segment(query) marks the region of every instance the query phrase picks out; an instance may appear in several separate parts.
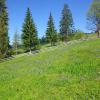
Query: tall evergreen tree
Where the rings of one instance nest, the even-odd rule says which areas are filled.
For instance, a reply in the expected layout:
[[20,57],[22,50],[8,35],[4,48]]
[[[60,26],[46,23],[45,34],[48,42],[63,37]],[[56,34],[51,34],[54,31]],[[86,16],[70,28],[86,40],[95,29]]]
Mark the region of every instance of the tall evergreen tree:
[[63,9],[62,12],[62,16],[60,22],[60,34],[62,38],[63,41],[66,41],[68,37],[73,31],[73,21],[72,14],[67,4],[65,4]]
[[93,1],[89,9],[87,17],[88,21],[88,28],[93,31],[97,32],[97,36],[100,37],[100,0],[93,0]]
[[46,34],[46,38],[47,42],[51,43],[51,46],[55,45],[57,41],[57,32],[54,25],[52,14],[50,12],[50,14],[47,27]]
[[22,35],[22,41],[25,48],[25,50],[30,51],[30,54],[33,49],[33,46],[36,50],[36,48],[39,43],[39,41],[36,27],[33,20],[31,13],[29,8],[28,7],[26,14],[25,23],[24,21],[22,32],[23,32]]
[[5,0],[0,0],[0,55],[5,56],[3,57],[7,56],[9,48],[9,43],[8,30],[8,15],[7,11],[6,2]]

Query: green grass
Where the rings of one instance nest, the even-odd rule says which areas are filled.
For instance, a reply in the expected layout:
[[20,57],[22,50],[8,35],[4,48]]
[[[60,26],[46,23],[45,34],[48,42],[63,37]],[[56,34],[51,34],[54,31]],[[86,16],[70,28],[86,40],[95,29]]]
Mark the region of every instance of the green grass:
[[100,40],[98,39],[94,39],[92,40],[84,41],[79,43],[75,43],[67,45],[62,44],[57,47],[53,47],[56,49],[46,52],[40,52],[39,54],[35,55],[25,56],[13,59],[13,60],[8,61],[0,63],[0,100],[100,100]]

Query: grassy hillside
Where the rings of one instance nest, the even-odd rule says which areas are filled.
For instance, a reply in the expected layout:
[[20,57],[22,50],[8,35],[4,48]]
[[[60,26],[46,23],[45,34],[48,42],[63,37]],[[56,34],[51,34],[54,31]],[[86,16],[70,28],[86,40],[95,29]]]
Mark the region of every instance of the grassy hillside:
[[100,100],[100,40],[98,39],[94,39],[92,40],[85,41],[78,43],[71,43],[67,45],[63,44],[51,50],[48,48],[47,52],[40,52],[39,54],[33,55],[28,55],[21,57],[16,58],[12,60],[0,63],[0,100]]

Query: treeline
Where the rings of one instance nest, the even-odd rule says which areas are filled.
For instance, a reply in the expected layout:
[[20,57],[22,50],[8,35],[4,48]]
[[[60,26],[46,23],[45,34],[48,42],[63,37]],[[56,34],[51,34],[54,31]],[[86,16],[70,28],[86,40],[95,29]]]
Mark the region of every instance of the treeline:
[[[10,43],[8,33],[8,19],[9,21],[8,14],[6,5],[6,1],[4,0],[0,0],[0,58],[8,57],[14,54],[16,54],[16,55],[22,52],[28,52],[32,53],[32,51],[40,49],[40,46],[44,44],[51,44],[49,45],[54,46],[58,45],[59,40],[60,41],[65,42],[69,41],[73,39],[79,39],[87,35],[80,31],[75,29],[74,24],[74,23],[71,11],[68,5],[66,4],[65,4],[61,14],[61,18],[59,24],[59,32],[57,32],[57,30],[55,26],[54,19],[51,12],[50,13],[48,20],[47,27],[45,34],[46,35],[41,38],[41,40],[38,36],[38,31],[35,22],[34,22],[32,14],[30,8],[27,8],[26,14],[22,28],[22,32],[21,36],[19,35],[17,29],[14,35],[13,42],[13,43],[11,46]],[[98,0],[94,0],[91,6],[87,15],[88,22],[89,22],[93,23],[91,25],[95,31],[96,32],[98,33],[98,37],[99,37],[100,27],[100,12],[99,14],[100,8],[100,1]],[[97,8],[99,9],[94,9]]]

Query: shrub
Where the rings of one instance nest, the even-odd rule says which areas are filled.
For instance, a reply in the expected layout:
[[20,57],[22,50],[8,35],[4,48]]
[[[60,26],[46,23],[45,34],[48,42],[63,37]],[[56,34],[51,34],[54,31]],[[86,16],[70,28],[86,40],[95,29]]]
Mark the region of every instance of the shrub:
[[85,37],[85,33],[84,33],[80,31],[79,31],[75,33],[73,38],[76,39],[81,39]]
[[0,59],[3,59],[5,56],[2,54],[0,54]]

